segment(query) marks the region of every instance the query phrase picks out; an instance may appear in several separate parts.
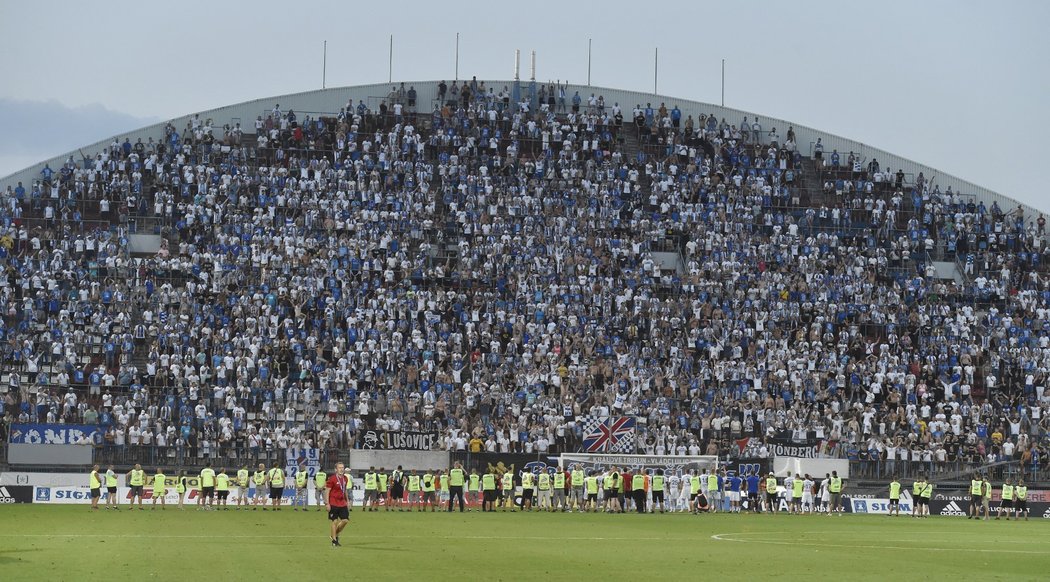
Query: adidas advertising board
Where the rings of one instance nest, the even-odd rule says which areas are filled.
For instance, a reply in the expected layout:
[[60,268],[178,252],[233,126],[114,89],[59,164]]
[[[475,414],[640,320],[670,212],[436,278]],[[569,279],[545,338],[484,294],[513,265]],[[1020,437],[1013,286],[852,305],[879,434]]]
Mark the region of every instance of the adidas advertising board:
[[[939,500],[935,499],[931,500],[930,505],[930,514],[948,517],[966,517],[970,504],[970,500],[968,496],[964,499]],[[1036,502],[1028,501],[1029,515],[1034,518],[1040,517],[1050,519],[1050,503],[1044,502]],[[993,514],[1000,504],[1000,501],[992,501],[989,505],[990,510]]]
[[33,488],[28,486],[0,486],[0,505],[19,503],[31,503],[33,499]]
[[966,512],[960,507],[959,502],[953,500],[948,502],[941,510],[937,512],[939,515],[946,516],[965,516]]

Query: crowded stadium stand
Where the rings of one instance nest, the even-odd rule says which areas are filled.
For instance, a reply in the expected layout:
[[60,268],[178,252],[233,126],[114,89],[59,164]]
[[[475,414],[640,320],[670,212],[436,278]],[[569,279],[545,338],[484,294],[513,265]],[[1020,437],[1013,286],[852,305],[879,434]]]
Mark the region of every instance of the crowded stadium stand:
[[861,475],[951,473],[996,463],[1014,464],[1046,479],[1050,288],[1044,218],[1038,211],[975,185],[863,144],[782,120],[673,97],[594,87],[525,82],[463,80],[338,88],[257,100],[184,117],[106,140],[0,180],[1,429],[18,422],[99,425],[96,462],[195,464],[206,458],[231,458],[230,464],[272,458],[287,447],[317,446],[334,458],[366,445],[364,432],[435,432],[434,449],[550,453],[580,451],[584,416],[635,418],[634,453],[768,457],[776,441],[813,442],[818,456],[851,459]]

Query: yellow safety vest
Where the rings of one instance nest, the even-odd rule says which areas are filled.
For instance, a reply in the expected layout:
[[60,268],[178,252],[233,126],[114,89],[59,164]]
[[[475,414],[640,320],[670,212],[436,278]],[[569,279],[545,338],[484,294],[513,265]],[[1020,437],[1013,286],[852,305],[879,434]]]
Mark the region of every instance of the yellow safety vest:
[[543,472],[539,474],[538,482],[538,486],[540,490],[549,490],[551,482],[550,476],[547,472]]
[[308,481],[308,471],[300,471],[296,472],[295,478],[295,482],[297,487],[301,488],[305,488]]
[[900,495],[901,485],[898,481],[894,481],[890,483],[889,491],[890,489],[890,499],[899,499]]
[[971,487],[970,491],[971,495],[981,495],[982,491],[982,485],[983,485],[982,481],[976,480],[971,480]]
[[449,473],[449,485],[452,486],[462,487],[464,484],[465,474],[463,470],[459,468],[453,468]]
[[766,480],[766,493],[776,493],[777,487],[777,481],[775,477],[768,477]]
[[829,491],[832,493],[837,493],[841,492],[842,482],[841,478],[837,477],[832,477],[829,487]]
[[213,487],[215,484],[215,474],[213,470],[208,468],[206,468],[200,472],[200,481],[202,487]]
[[563,490],[565,486],[565,477],[564,472],[560,471],[554,474],[554,488],[556,489]]
[[101,482],[99,478],[98,473],[93,470],[90,474],[90,489],[97,489],[101,487]]
[[1026,500],[1027,494],[1027,486],[1016,486],[1015,489],[1017,499],[1022,501]]
[[140,486],[144,485],[144,471],[140,470],[132,470],[130,474],[130,485],[135,486]]
[[260,486],[264,484],[266,479],[266,473],[263,471],[256,471],[253,476],[254,481],[257,486]]
[[573,487],[579,487],[584,484],[585,476],[583,470],[573,470],[571,473],[571,483]]
[[593,476],[585,477],[586,486],[586,490],[588,495],[596,495],[598,491],[598,481],[597,477]]
[[423,475],[421,488],[425,492],[431,492],[435,491],[434,479],[433,475],[428,473]]
[[223,472],[224,473],[219,473],[216,477],[216,491],[229,491],[229,478],[227,474]]
[[270,481],[272,487],[283,487],[284,483],[284,473],[282,469],[278,468],[273,468],[270,472]]
[[365,474],[365,490],[376,490],[378,483],[377,473],[370,472]]
[[490,473],[486,473],[482,478],[482,484],[483,490],[487,491],[491,491],[495,490],[496,486],[496,482],[495,475]]
[[510,471],[503,473],[502,480],[502,486],[503,490],[508,491],[513,489],[514,485],[514,480],[513,475]]
[[153,487],[154,491],[164,491],[166,488],[166,477],[163,473],[159,473],[154,476]]
[[664,491],[664,487],[665,477],[661,475],[654,475],[652,478],[652,490],[655,492],[660,492]]
[[249,483],[249,470],[243,469],[238,471],[237,476],[237,481],[239,486],[243,487],[247,487]]
[[420,480],[419,476],[415,475],[410,475],[408,478],[408,490],[411,492],[416,492],[420,491]]
[[326,487],[327,481],[327,474],[322,471],[318,471],[315,475],[315,484],[316,488],[321,489]]

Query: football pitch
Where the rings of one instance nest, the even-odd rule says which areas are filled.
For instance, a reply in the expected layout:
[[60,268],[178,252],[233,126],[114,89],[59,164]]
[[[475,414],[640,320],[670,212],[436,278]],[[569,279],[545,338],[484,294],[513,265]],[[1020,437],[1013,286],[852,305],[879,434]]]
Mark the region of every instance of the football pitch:
[[1046,579],[1050,572],[1050,520],[977,522],[955,517],[933,517],[922,520],[876,516],[667,515],[548,513],[413,513],[353,511],[340,548],[331,547],[324,512],[200,511],[193,510],[91,511],[82,506],[13,505],[0,508],[0,580],[142,580],[275,579],[305,581],[327,577],[375,580],[575,580],[626,575],[640,579],[693,580],[712,575],[771,578],[847,579],[1026,580]]

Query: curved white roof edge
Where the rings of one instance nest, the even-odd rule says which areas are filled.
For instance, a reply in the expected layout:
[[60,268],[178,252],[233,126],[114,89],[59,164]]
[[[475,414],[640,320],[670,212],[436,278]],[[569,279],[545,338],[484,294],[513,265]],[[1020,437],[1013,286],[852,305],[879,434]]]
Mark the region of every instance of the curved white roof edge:
[[[921,172],[944,191],[950,186],[953,191],[974,196],[989,205],[996,201],[1005,212],[1020,205],[1025,210],[1026,220],[1041,212],[1016,200],[931,167],[890,153],[863,143],[802,125],[752,112],[664,95],[594,86],[569,84],[566,89],[570,98],[577,90],[585,99],[592,93],[604,96],[607,106],[618,103],[628,112],[637,104],[651,103],[655,109],[663,101],[669,109],[677,105],[685,116],[714,115],[738,126],[745,115],[750,120],[758,116],[764,132],[774,128],[782,138],[789,126],[794,128],[799,149],[809,155],[813,143],[820,137],[827,154],[836,148],[844,157],[851,151],[860,155],[866,161],[876,157],[882,168],[902,169],[907,173],[917,175]],[[241,123],[246,130],[254,131],[254,118],[271,110],[278,102],[283,112],[292,109],[305,115],[334,114],[350,100],[363,100],[374,110],[390,91],[391,86],[398,86],[402,81],[394,82],[320,89],[252,100],[186,115],[120,134],[40,162],[0,179],[0,187],[5,188],[20,181],[26,186],[38,179],[45,164],[57,169],[72,155],[79,163],[81,150],[89,156],[106,148],[116,139],[128,138],[132,141],[163,138],[166,124],[171,123],[180,131],[194,115],[213,120],[213,126],[220,128],[227,123]],[[404,81],[405,87],[414,86],[418,93],[419,111],[429,111],[436,97],[439,81]],[[516,82],[505,80],[484,80],[486,84],[500,90],[505,86],[510,87]],[[519,81],[522,92],[528,91],[529,81]]]

